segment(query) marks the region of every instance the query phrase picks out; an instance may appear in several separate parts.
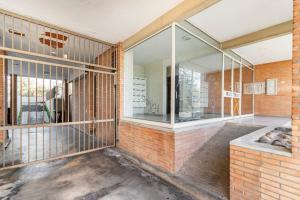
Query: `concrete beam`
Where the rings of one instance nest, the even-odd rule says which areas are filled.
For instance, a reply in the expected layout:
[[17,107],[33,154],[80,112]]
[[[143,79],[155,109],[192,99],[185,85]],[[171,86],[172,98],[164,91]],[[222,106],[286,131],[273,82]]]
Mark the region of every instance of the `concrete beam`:
[[184,0],[184,1],[173,8],[160,17],[155,20],[151,23],[143,28],[139,31],[124,41],[123,44],[124,49],[126,49],[132,46],[138,42],[142,40],[174,22],[182,21],[213,5],[222,0]]
[[221,43],[221,47],[224,49],[231,49],[243,46],[257,42],[262,41],[287,34],[292,32],[293,27],[293,23],[292,20],[283,23],[266,28],[258,31],[235,38]]

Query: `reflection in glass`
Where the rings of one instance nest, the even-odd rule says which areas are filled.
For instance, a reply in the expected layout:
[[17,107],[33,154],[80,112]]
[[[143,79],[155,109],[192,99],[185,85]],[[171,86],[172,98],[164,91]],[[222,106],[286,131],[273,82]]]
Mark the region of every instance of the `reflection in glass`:
[[175,70],[176,68],[175,87],[175,122],[181,122],[221,117],[221,101],[222,53],[180,28],[176,27],[176,38],[175,42],[176,46],[176,63]]
[[151,121],[166,122],[170,122],[170,104],[171,73],[170,69],[171,63],[171,28],[163,31],[138,45],[131,49],[125,53],[124,86],[124,116],[129,118],[142,119]]
[[247,114],[252,114],[253,112],[253,83],[253,70],[245,66],[243,66],[242,69],[242,115]]

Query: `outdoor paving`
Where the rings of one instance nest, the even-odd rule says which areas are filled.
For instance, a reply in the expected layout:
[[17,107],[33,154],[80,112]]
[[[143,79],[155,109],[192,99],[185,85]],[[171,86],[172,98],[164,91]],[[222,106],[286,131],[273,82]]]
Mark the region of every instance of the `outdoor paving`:
[[0,171],[0,199],[20,199],[24,200],[43,199],[54,199],[61,200],[76,199],[83,199],[94,200],[99,199],[103,200],[107,199],[112,200],[161,200],[165,199],[172,200],[192,200],[191,197],[177,190],[177,189],[158,178],[149,174],[133,165],[122,156],[118,154],[113,150],[109,149],[103,151],[98,151],[91,153],[65,159],[42,163],[17,169],[12,169]]
[[204,146],[194,153],[192,157],[187,161],[181,169],[176,176],[180,179],[184,180],[187,183],[197,188],[201,188],[210,193],[218,199],[229,199],[229,187],[230,189],[229,180],[229,145],[230,141],[234,139],[250,133],[254,131],[263,127],[258,125],[250,125],[230,123],[226,123],[220,130],[217,134],[212,137]]

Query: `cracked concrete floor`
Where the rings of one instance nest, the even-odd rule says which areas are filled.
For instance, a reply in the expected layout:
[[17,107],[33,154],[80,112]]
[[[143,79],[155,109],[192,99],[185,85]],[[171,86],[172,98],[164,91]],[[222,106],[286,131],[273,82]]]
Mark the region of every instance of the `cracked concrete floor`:
[[181,192],[174,187],[166,183],[160,179],[136,167],[112,149],[107,149],[102,151],[98,151],[91,153],[59,160],[49,162],[45,162],[38,164],[16,169],[12,169],[0,171],[0,199],[20,199],[24,200],[29,199],[55,199],[60,200],[75,199],[102,200],[106,199],[113,200],[121,199],[128,200],[160,200],[164,199],[175,200],[192,200],[193,198]]

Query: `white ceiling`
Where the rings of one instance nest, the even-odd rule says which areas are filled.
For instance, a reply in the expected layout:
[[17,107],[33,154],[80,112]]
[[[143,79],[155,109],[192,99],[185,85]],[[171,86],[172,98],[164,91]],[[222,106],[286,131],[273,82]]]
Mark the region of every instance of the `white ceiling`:
[[213,37],[220,42],[222,42],[253,32],[260,30],[264,28],[284,22],[292,19],[293,15],[293,0],[222,0],[222,1],[195,15],[187,20],[202,30],[208,33]]
[[[195,15],[188,19],[188,21],[208,34],[220,42],[222,42],[266,28],[292,19],[293,15],[293,0],[222,0],[222,1]],[[240,48],[235,49],[233,50],[253,64],[259,64],[272,62],[291,59],[292,57],[292,40],[291,35],[284,36],[248,45]]]
[[[222,69],[222,54],[218,51],[191,35],[187,32],[179,28],[176,28],[176,37],[175,41],[176,49],[176,63],[183,63],[184,66],[192,66],[196,67],[204,72],[208,72],[217,71]],[[167,65],[171,63],[171,33],[171,29],[169,28],[145,41],[131,49],[132,53],[133,51],[134,64],[139,65],[146,66],[153,63],[162,62]]]
[[44,0],[0,0],[0,8],[14,12],[19,14],[37,19],[56,25],[64,27],[77,32],[103,40],[108,42],[115,43],[122,41],[129,37],[142,28],[184,0],[132,0],[52,0],[48,1]]
[[288,60],[292,59],[292,34],[287,35],[267,40],[249,45],[235,49],[232,50],[237,53],[254,64],[254,65],[273,62],[279,61]]

